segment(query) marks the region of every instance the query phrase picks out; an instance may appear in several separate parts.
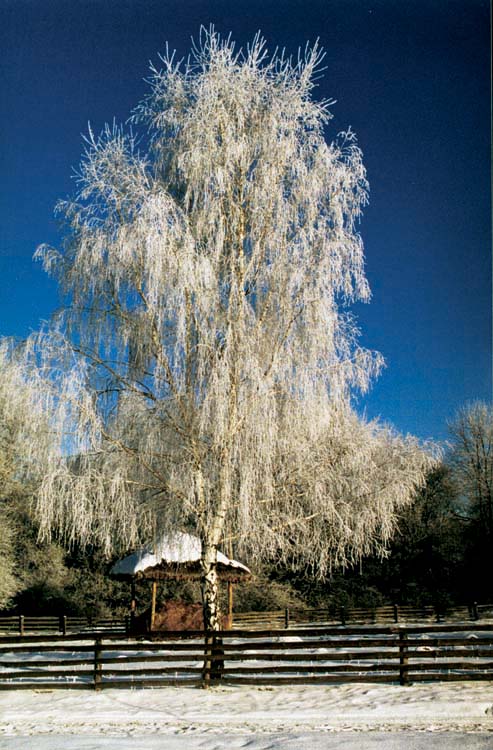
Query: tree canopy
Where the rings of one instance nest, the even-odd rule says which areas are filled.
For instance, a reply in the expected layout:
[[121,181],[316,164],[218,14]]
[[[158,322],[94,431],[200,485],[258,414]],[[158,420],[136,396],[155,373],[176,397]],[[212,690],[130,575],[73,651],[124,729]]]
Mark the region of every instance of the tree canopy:
[[57,445],[51,434],[48,415],[44,408],[42,380],[26,366],[21,354],[11,342],[0,340],[0,607],[6,606],[19,587],[20,583],[17,567],[18,559],[16,543],[19,504],[27,509],[30,497],[40,480],[42,473],[48,468],[49,459]]
[[168,51],[151,71],[149,95],[134,109],[132,127],[146,126],[148,134],[139,141],[133,131],[109,125],[98,138],[89,130],[74,199],[57,205],[66,227],[63,249],[39,248],[46,268],[57,276],[69,302],[47,332],[36,339],[35,351],[45,367],[65,356],[65,365],[50,377],[56,402],[66,404],[58,413],[65,454],[47,471],[38,498],[38,513],[45,533],[57,527],[69,540],[96,541],[110,551],[150,537],[161,529],[193,530],[202,538],[204,579],[211,623],[214,619],[215,558],[219,544],[233,544],[248,560],[274,557],[298,566],[310,565],[319,575],[388,543],[399,508],[409,502],[431,460],[414,439],[397,436],[385,427],[357,419],[349,401],[355,389],[364,392],[383,364],[382,357],[359,346],[357,325],[347,309],[351,302],[369,299],[361,237],[357,228],[369,192],[361,152],[350,129],[326,141],[332,102],[312,96],[323,56],[316,44],[294,59],[279,54],[270,57],[259,35],[245,51],[212,30],[204,30],[188,61],[177,61]]

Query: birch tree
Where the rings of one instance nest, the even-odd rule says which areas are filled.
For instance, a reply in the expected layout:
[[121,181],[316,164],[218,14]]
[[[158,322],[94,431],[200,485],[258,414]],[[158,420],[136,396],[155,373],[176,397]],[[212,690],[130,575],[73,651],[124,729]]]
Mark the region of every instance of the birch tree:
[[466,517],[476,521],[484,536],[485,547],[491,548],[491,540],[493,540],[493,409],[484,402],[474,402],[459,410],[449,427],[452,443],[448,459],[459,491],[464,501]]
[[394,528],[398,509],[410,501],[430,460],[415,441],[391,434],[387,429],[357,419],[350,405],[351,392],[365,390],[382,365],[382,357],[361,347],[349,303],[370,298],[358,225],[369,191],[361,153],[351,129],[325,140],[333,102],[313,97],[323,55],[316,44],[293,60],[277,53],[270,57],[259,35],[243,52],[211,30],[203,31],[187,62],[179,62],[168,51],[151,70],[148,95],[134,110],[131,127],[147,129],[140,143],[132,130],[108,126],[99,137],[88,131],[75,198],[57,205],[68,231],[62,249],[39,248],[46,269],[57,276],[70,304],[36,343],[46,362],[65,350],[74,363],[59,389],[71,406],[62,413],[71,428],[71,458],[54,462],[39,493],[37,509],[45,534],[59,529],[69,540],[95,540],[111,552],[172,529],[196,532],[201,540],[205,625],[212,630],[218,627],[216,555],[219,545],[231,545],[250,562],[270,556],[296,566],[310,566],[319,575],[386,544]]
[[16,567],[16,521],[14,509],[17,503],[27,506],[29,497],[43,472],[52,464],[48,458],[56,448],[41,394],[43,389],[37,387],[38,378],[24,366],[23,359],[10,341],[0,339],[0,607],[5,607],[19,588],[19,571]]

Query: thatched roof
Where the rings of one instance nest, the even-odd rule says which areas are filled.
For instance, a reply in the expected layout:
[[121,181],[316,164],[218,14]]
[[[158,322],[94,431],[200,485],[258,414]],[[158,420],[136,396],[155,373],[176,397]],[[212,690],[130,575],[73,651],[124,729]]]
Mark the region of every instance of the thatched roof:
[[[117,562],[110,570],[110,574],[115,577],[127,579],[136,578],[144,578],[154,580],[174,578],[199,578],[201,574],[200,566],[201,542],[197,537],[180,532],[176,532],[172,534],[163,535],[155,544],[146,546]],[[240,562],[232,560],[222,553],[218,551],[218,572],[221,579],[233,581],[244,580],[250,577],[250,570]]]

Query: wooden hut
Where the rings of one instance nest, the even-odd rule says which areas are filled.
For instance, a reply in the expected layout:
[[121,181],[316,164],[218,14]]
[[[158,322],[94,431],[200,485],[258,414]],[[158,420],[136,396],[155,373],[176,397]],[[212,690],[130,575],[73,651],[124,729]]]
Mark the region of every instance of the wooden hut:
[[[154,545],[147,545],[117,562],[110,570],[110,574],[117,578],[130,581],[132,586],[131,607],[131,618],[135,617],[136,602],[135,595],[135,582],[142,579],[149,580],[152,585],[150,616],[150,629],[153,630],[156,613],[156,601],[157,585],[159,581],[174,579],[183,580],[200,579],[201,575],[200,561],[201,553],[201,542],[197,537],[180,532],[163,535]],[[228,623],[232,622],[233,600],[233,584],[251,579],[251,573],[248,567],[218,551],[218,578],[228,584]]]

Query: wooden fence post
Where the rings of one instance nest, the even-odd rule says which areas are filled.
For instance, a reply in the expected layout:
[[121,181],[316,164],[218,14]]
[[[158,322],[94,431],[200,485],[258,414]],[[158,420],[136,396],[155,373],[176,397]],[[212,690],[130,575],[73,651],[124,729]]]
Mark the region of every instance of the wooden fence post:
[[65,615],[60,615],[59,620],[59,630],[60,632],[64,637],[67,633],[67,616]]
[[151,587],[151,601],[150,624],[150,631],[154,631],[154,626],[156,611],[157,587],[157,580],[153,580]]
[[345,607],[343,606],[341,606],[340,611],[340,615],[341,623],[344,627],[346,624],[346,614]]
[[472,609],[472,613],[474,621],[479,619],[478,606],[477,602],[473,602]]
[[398,623],[399,619],[399,609],[397,604],[394,604],[393,607],[393,611],[394,623]]
[[212,665],[212,656],[213,650],[214,638],[213,634],[206,631],[204,641],[204,662],[202,674],[202,687],[206,689],[210,686],[211,675]]
[[19,615],[19,620],[18,624],[19,634],[20,636],[24,636],[24,630],[25,632],[24,623],[24,617],[23,615]]
[[212,680],[219,680],[223,677],[224,663],[224,657],[223,638],[217,635],[216,631],[206,631],[205,634],[204,662],[202,674],[202,687],[207,689],[210,685]]
[[400,681],[400,685],[409,685],[408,662],[407,632],[403,631],[399,631],[399,661],[400,665],[399,669]]
[[97,692],[102,689],[102,665],[101,661],[102,649],[102,638],[95,638],[94,661],[94,688]]
[[227,583],[227,588],[228,610],[228,629],[232,628],[233,624],[233,597],[234,585],[232,581],[228,580]]
[[284,625],[285,629],[288,629],[289,627],[290,619],[290,615],[289,608],[285,608],[284,617]]

